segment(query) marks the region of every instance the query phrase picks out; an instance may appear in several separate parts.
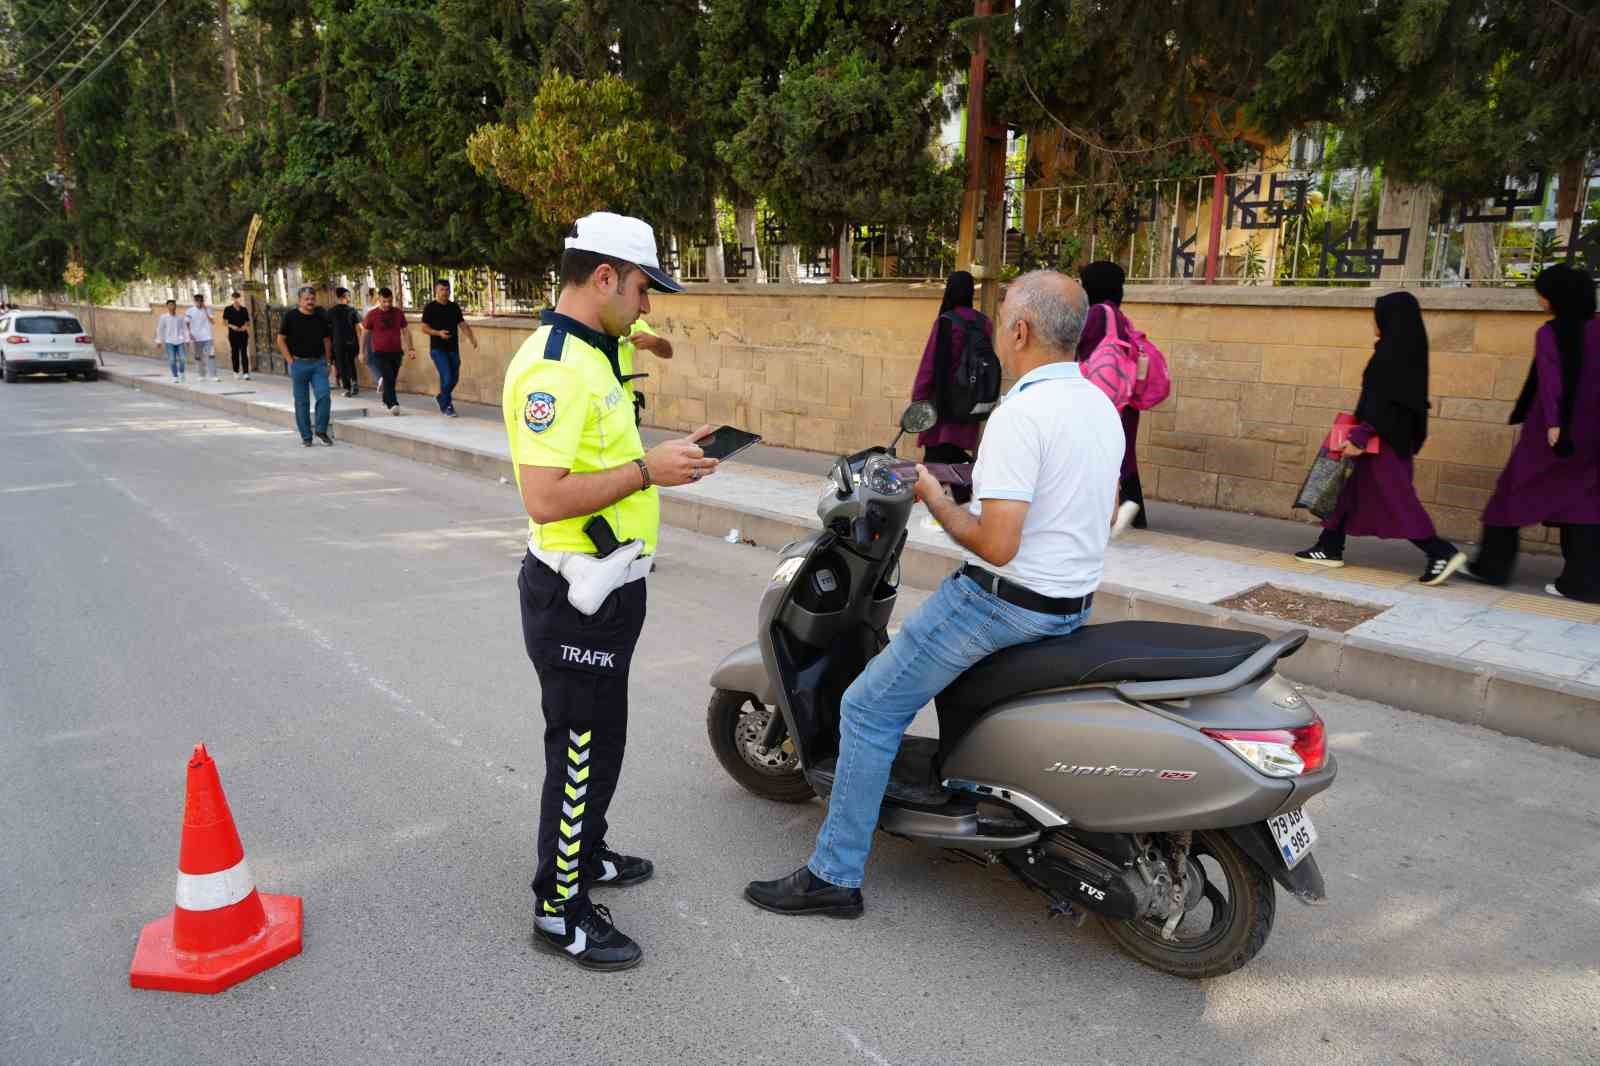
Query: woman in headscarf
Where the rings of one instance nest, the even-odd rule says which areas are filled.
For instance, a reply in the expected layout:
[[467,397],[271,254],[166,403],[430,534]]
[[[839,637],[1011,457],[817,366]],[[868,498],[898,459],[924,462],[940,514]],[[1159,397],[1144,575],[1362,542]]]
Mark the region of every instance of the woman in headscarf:
[[[1119,336],[1130,339],[1143,338],[1121,308],[1124,295],[1125,270],[1112,261],[1093,261],[1083,268],[1079,278],[1091,307],[1077,349],[1077,359],[1080,363],[1094,353],[1107,333],[1107,313],[1115,317]],[[1113,526],[1113,536],[1119,535],[1129,528],[1147,529],[1147,521],[1137,460],[1136,445],[1142,407],[1152,406],[1166,396],[1164,391],[1149,403],[1133,402],[1119,410],[1125,437],[1125,448],[1119,483],[1120,502]],[[1094,305],[1105,305],[1105,313],[1094,312]]]
[[1509,422],[1523,425],[1512,455],[1483,514],[1484,529],[1479,553],[1467,570],[1467,575],[1497,586],[1508,582],[1517,556],[1519,527],[1543,523],[1560,527],[1565,570],[1546,590],[1549,594],[1600,603],[1600,322],[1596,318],[1595,281],[1589,272],[1560,264],[1542,270],[1534,283],[1542,307],[1553,316],[1537,333],[1534,361]]
[[[1413,459],[1427,437],[1429,370],[1428,340],[1419,305],[1412,293],[1401,291],[1382,295],[1375,303],[1376,348],[1363,373],[1361,393],[1344,453],[1355,465],[1316,545],[1295,555],[1301,560],[1328,567],[1342,567],[1346,536],[1351,535],[1409,540],[1426,554],[1427,561],[1419,582],[1430,587],[1441,584],[1468,561],[1456,546],[1438,537],[1433,522],[1420,503],[1413,484]],[[1364,451],[1374,437],[1380,442],[1376,455]]]
[[[939,409],[943,377],[965,350],[966,333],[960,322],[976,323],[992,338],[993,328],[987,317],[973,307],[975,286],[973,276],[967,271],[955,271],[948,277],[938,317],[933,324],[913,385],[911,400],[932,402]],[[938,423],[918,436],[918,443],[924,450],[924,462],[971,463],[977,447],[980,423],[949,421],[941,408]]]

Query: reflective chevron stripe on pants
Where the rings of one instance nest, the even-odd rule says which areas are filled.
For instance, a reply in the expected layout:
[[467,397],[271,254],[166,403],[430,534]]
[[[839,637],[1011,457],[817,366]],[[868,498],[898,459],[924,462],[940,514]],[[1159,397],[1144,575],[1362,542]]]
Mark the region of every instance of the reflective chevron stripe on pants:
[[613,592],[592,617],[581,614],[568,603],[566,581],[530,555],[525,558],[519,581],[525,644],[540,681],[546,763],[537,842],[537,868],[533,888],[542,914],[558,914],[575,904],[586,904],[589,867],[607,828],[607,810],[619,778],[626,741],[628,706],[628,673],[645,614],[645,580],[632,581]]

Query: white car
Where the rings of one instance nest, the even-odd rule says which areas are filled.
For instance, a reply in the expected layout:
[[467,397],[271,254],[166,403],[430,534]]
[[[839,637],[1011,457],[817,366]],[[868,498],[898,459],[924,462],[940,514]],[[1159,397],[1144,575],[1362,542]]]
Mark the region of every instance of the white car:
[[76,316],[66,312],[43,310],[12,310],[0,315],[0,375],[8,384],[27,374],[80,375],[88,382],[98,378],[98,356],[93,340]]

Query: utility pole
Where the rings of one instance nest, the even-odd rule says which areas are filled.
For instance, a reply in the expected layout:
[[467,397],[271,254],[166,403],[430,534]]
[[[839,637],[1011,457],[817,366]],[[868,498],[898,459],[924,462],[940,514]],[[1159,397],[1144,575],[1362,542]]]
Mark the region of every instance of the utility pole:
[[[969,69],[966,142],[966,180],[958,239],[957,268],[971,271],[981,284],[981,310],[992,318],[999,304],[999,277],[1004,264],[1004,228],[1003,205],[1007,126],[989,115],[985,100],[988,54],[988,34],[986,30],[979,33]],[[981,18],[1012,12],[1015,0],[974,0],[974,17]],[[981,263],[976,248],[976,226],[981,212],[985,224]]]

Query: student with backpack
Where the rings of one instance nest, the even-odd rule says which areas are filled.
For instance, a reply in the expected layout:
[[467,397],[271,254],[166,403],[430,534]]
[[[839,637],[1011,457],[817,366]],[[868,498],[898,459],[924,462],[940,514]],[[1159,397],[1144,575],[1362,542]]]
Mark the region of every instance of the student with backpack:
[[1125,271],[1111,261],[1096,261],[1085,266],[1080,277],[1091,307],[1077,350],[1081,373],[1104,391],[1119,411],[1126,441],[1119,483],[1120,503],[1112,536],[1117,536],[1131,528],[1146,528],[1147,523],[1135,448],[1141,411],[1162,403],[1170,391],[1170,376],[1164,355],[1120,310],[1124,292]]
[[1001,368],[992,343],[993,327],[988,318],[974,308],[974,278],[968,271],[955,271],[948,278],[939,314],[930,332],[913,385],[912,400],[933,402],[939,417],[935,425],[917,437],[925,462],[971,463],[978,444],[980,424],[995,407],[999,400]]

